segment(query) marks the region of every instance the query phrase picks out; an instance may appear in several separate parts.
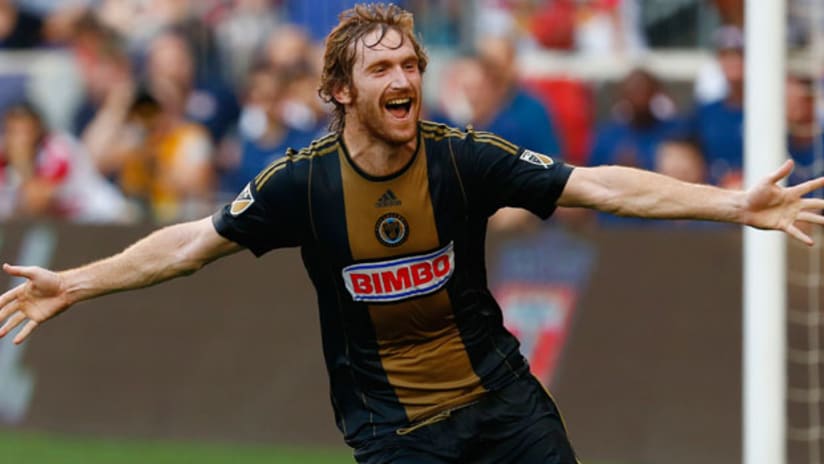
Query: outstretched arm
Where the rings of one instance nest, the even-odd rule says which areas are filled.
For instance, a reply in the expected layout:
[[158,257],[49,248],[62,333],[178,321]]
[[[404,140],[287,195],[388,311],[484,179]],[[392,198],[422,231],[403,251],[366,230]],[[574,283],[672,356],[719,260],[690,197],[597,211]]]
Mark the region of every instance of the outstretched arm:
[[576,168],[572,173],[558,202],[562,206],[585,207],[624,216],[659,219],[696,219],[744,224],[762,229],[781,230],[810,246],[813,240],[796,226],[796,221],[824,224],[824,218],[817,213],[824,208],[824,199],[802,198],[808,193],[824,187],[824,178],[819,178],[788,188],[777,185],[779,181],[789,175],[793,167],[793,161],[787,161],[775,172],[747,191],[728,190],[706,185],[686,183],[666,176],[643,170],[617,166],[606,166],[587,168]]
[[241,246],[220,236],[215,230],[209,217],[200,220],[171,226],[156,231],[135,243],[122,252],[105,259],[81,267],[61,272],[54,272],[43,268],[3,265],[3,270],[12,276],[24,277],[27,281],[0,296],[0,321],[7,320],[0,329],[0,339],[24,321],[29,320],[14,339],[14,343],[20,343],[41,323],[55,316],[80,301],[115,292],[149,286],[180,276],[191,274],[215,259],[240,250]]

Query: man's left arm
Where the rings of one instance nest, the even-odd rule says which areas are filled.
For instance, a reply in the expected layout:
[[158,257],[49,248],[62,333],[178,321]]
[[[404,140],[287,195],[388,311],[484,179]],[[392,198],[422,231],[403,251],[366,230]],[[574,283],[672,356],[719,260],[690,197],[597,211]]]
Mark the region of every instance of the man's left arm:
[[793,161],[787,161],[777,170],[746,191],[724,189],[707,185],[686,183],[657,173],[619,166],[580,167],[573,170],[557,203],[561,206],[584,207],[623,216],[657,219],[694,219],[743,224],[762,229],[781,230],[809,246],[813,244],[812,239],[796,226],[797,221],[824,225],[824,218],[819,213],[824,207],[824,199],[803,198],[807,194],[824,186],[824,178],[819,178],[791,187],[781,187],[778,182],[789,175],[793,167]]

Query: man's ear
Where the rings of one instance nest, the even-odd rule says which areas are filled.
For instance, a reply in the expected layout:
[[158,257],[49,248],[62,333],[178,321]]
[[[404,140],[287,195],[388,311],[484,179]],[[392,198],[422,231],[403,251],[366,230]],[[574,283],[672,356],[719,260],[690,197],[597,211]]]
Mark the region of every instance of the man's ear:
[[333,93],[333,98],[339,103],[343,105],[347,105],[352,103],[352,93],[349,85],[340,85]]

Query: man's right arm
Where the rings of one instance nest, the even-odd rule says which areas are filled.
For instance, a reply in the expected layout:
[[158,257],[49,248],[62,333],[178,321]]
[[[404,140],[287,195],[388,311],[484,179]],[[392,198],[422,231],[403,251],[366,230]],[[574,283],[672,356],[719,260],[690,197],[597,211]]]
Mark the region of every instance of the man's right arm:
[[211,219],[207,217],[201,220],[169,226],[154,232],[116,255],[78,268],[60,272],[54,272],[41,268],[4,265],[3,269],[9,274],[27,279],[24,283],[0,296],[0,321],[7,320],[0,330],[0,337],[4,336],[15,327],[25,321],[29,321],[15,338],[14,343],[21,343],[37,325],[55,316],[77,302],[106,294],[153,285],[180,276],[191,274],[217,258],[239,251],[241,246],[223,237],[216,232]]

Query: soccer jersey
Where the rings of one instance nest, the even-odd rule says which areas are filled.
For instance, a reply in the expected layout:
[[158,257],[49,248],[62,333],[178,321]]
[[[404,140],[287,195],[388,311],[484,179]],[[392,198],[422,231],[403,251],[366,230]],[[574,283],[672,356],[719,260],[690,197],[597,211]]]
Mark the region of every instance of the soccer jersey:
[[487,289],[484,254],[487,218],[503,205],[526,208],[544,219],[551,215],[572,169],[545,155],[526,150],[490,133],[458,130],[439,124],[420,122],[416,152],[404,169],[390,176],[374,178],[353,164],[341,135],[331,134],[271,164],[249,183],[236,200],[213,215],[214,226],[221,235],[244,246],[258,256],[278,247],[301,246],[303,262],[317,291],[324,353],[337,423],[349,445],[357,446],[370,439],[477,400],[487,392],[498,390],[529,373],[527,363],[518,350],[518,342],[503,326],[501,310]]

